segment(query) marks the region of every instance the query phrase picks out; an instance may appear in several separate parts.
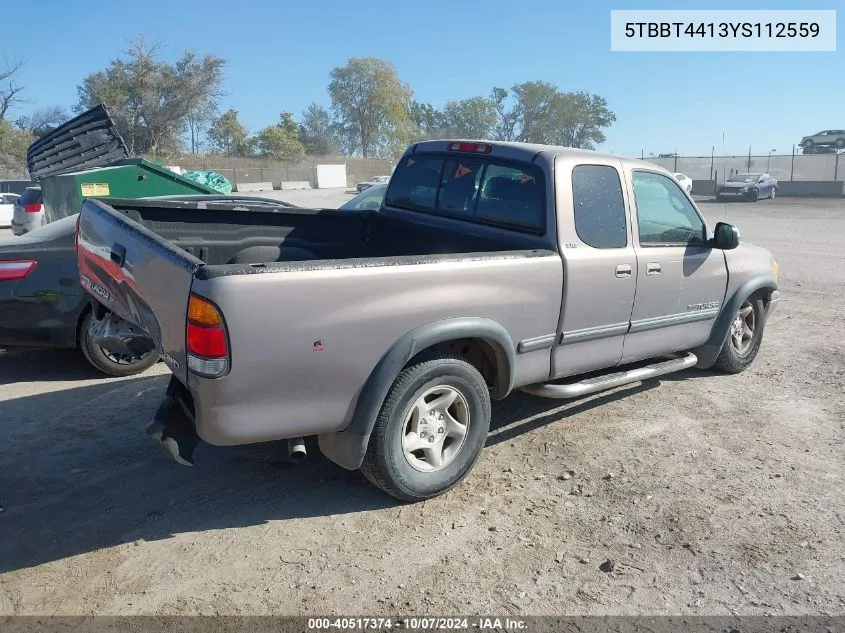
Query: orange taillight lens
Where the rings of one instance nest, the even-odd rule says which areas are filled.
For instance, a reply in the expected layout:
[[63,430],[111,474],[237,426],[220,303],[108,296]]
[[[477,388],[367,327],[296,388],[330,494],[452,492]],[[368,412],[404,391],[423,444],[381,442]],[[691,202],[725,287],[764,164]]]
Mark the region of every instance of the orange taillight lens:
[[195,295],[191,295],[188,308],[188,320],[198,325],[209,327],[219,327],[223,323],[219,312],[213,304]]

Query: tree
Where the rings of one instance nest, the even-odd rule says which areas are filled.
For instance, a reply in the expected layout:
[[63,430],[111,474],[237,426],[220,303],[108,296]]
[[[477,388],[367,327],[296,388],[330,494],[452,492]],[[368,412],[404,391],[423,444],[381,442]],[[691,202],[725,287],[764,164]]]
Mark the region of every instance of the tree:
[[531,81],[515,85],[511,89],[513,96],[510,108],[508,102],[511,95],[505,88],[493,88],[492,98],[498,117],[494,133],[497,140],[529,142],[591,149],[606,139],[603,130],[616,120],[615,114],[608,109],[606,100],[599,96],[581,92],[561,92],[552,84],[542,81]]
[[190,112],[186,118],[185,126],[186,128],[187,146],[191,153],[198,154],[205,144],[204,142],[211,125],[218,115],[217,104],[213,101],[209,100],[200,104]]
[[300,139],[304,147],[305,153],[311,156],[329,156],[338,154],[341,150],[340,131],[337,124],[332,119],[328,110],[319,104],[311,103],[303,113],[300,125]]
[[497,120],[496,104],[492,99],[478,96],[458,101],[450,101],[446,103],[443,112],[443,117],[445,125],[451,136],[473,139],[485,139],[490,137]]
[[616,116],[607,106],[606,100],[602,97],[579,91],[575,92],[565,93],[559,97],[560,104],[558,109],[561,115],[558,124],[559,133],[558,142],[565,146],[589,149],[594,149],[596,145],[604,142],[606,138],[603,129],[608,127],[616,120]]
[[432,139],[448,135],[446,131],[447,125],[444,113],[429,103],[424,103],[412,101],[409,107],[409,117],[414,130],[417,137],[423,139]]
[[20,117],[15,120],[15,125],[19,128],[30,132],[36,137],[42,136],[52,131],[67,121],[72,117],[60,105],[35,109],[31,114]]
[[22,174],[25,170],[27,148],[36,139],[31,132],[13,126],[8,120],[0,120],[0,170],[13,174]]
[[20,94],[23,91],[24,87],[14,81],[14,75],[26,64],[25,60],[18,59],[18,60],[7,61],[5,69],[0,71],[0,121],[4,121],[7,111],[14,105],[22,101]]
[[102,103],[106,105],[132,153],[157,155],[180,150],[182,146],[180,135],[185,130],[189,115],[220,98],[225,60],[212,55],[200,56],[192,51],[184,52],[174,64],[158,59],[160,44],[147,44],[143,37],[138,37],[124,57],[112,60],[106,69],[86,77],[77,89],[79,98],[75,110],[81,112]]
[[364,157],[395,153],[397,147],[406,142],[414,135],[409,115],[412,89],[400,80],[394,66],[388,62],[372,57],[349,59],[346,65],[332,70],[328,89],[332,104],[332,108],[339,122],[345,148],[348,153],[360,152]]
[[248,129],[238,120],[238,110],[231,108],[213,121],[207,135],[214,148],[218,151],[229,156],[246,156],[252,153]]
[[256,145],[261,156],[278,160],[294,160],[302,157],[304,153],[304,148],[299,138],[299,125],[295,122],[291,113],[285,112],[281,114],[279,123],[264,128],[257,134]]

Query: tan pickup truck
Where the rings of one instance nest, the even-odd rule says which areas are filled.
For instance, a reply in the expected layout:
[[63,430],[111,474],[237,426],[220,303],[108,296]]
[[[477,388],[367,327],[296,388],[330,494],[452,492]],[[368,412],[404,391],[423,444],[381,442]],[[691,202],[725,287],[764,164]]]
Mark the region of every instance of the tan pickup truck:
[[709,228],[692,199],[668,172],[652,164],[588,151],[528,144],[447,140],[420,142],[408,148],[397,165],[379,211],[360,212],[147,200],[86,200],[80,214],[77,249],[81,284],[91,294],[100,326],[138,348],[156,347],[174,376],[150,430],[181,463],[191,464],[197,442],[231,445],[288,439],[293,455],[302,455],[302,437],[316,436],[322,453],[345,469],[361,469],[373,483],[401,500],[422,500],[445,492],[467,476],[483,449],[491,417],[491,399],[501,399],[518,389],[549,398],[571,398],[696,366],[738,373],[753,361],[760,347],[764,323],[779,299],[777,265],[769,251],[739,241],[738,229],[724,222]]

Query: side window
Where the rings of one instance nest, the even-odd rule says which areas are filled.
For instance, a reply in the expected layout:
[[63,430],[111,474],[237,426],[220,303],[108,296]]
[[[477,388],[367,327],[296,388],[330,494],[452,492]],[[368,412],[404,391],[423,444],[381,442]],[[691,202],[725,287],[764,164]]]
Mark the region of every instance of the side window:
[[436,157],[411,156],[404,158],[396,170],[385,196],[385,203],[390,206],[417,211],[434,211],[444,160]]
[[655,246],[701,244],[706,242],[706,227],[699,215],[673,179],[657,173],[637,170],[633,172],[633,185],[638,223],[639,241],[641,246]]
[[614,167],[602,165],[578,165],[572,169],[572,184],[575,227],[578,237],[589,246],[602,249],[625,248],[628,243],[626,213],[619,174]]
[[544,189],[542,181],[538,181],[537,174],[532,168],[523,168],[488,163],[485,170],[476,209],[476,219],[482,222],[499,225],[527,229],[531,231],[543,231],[545,221]]

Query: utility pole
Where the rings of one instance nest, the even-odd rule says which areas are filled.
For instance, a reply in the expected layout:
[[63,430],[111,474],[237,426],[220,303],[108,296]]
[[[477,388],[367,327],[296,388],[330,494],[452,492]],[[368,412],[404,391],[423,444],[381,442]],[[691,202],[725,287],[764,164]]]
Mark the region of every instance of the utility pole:
[[796,148],[795,144],[793,144],[792,149],[791,167],[790,174],[790,182],[794,181],[793,180],[794,172],[794,168],[795,152]]

